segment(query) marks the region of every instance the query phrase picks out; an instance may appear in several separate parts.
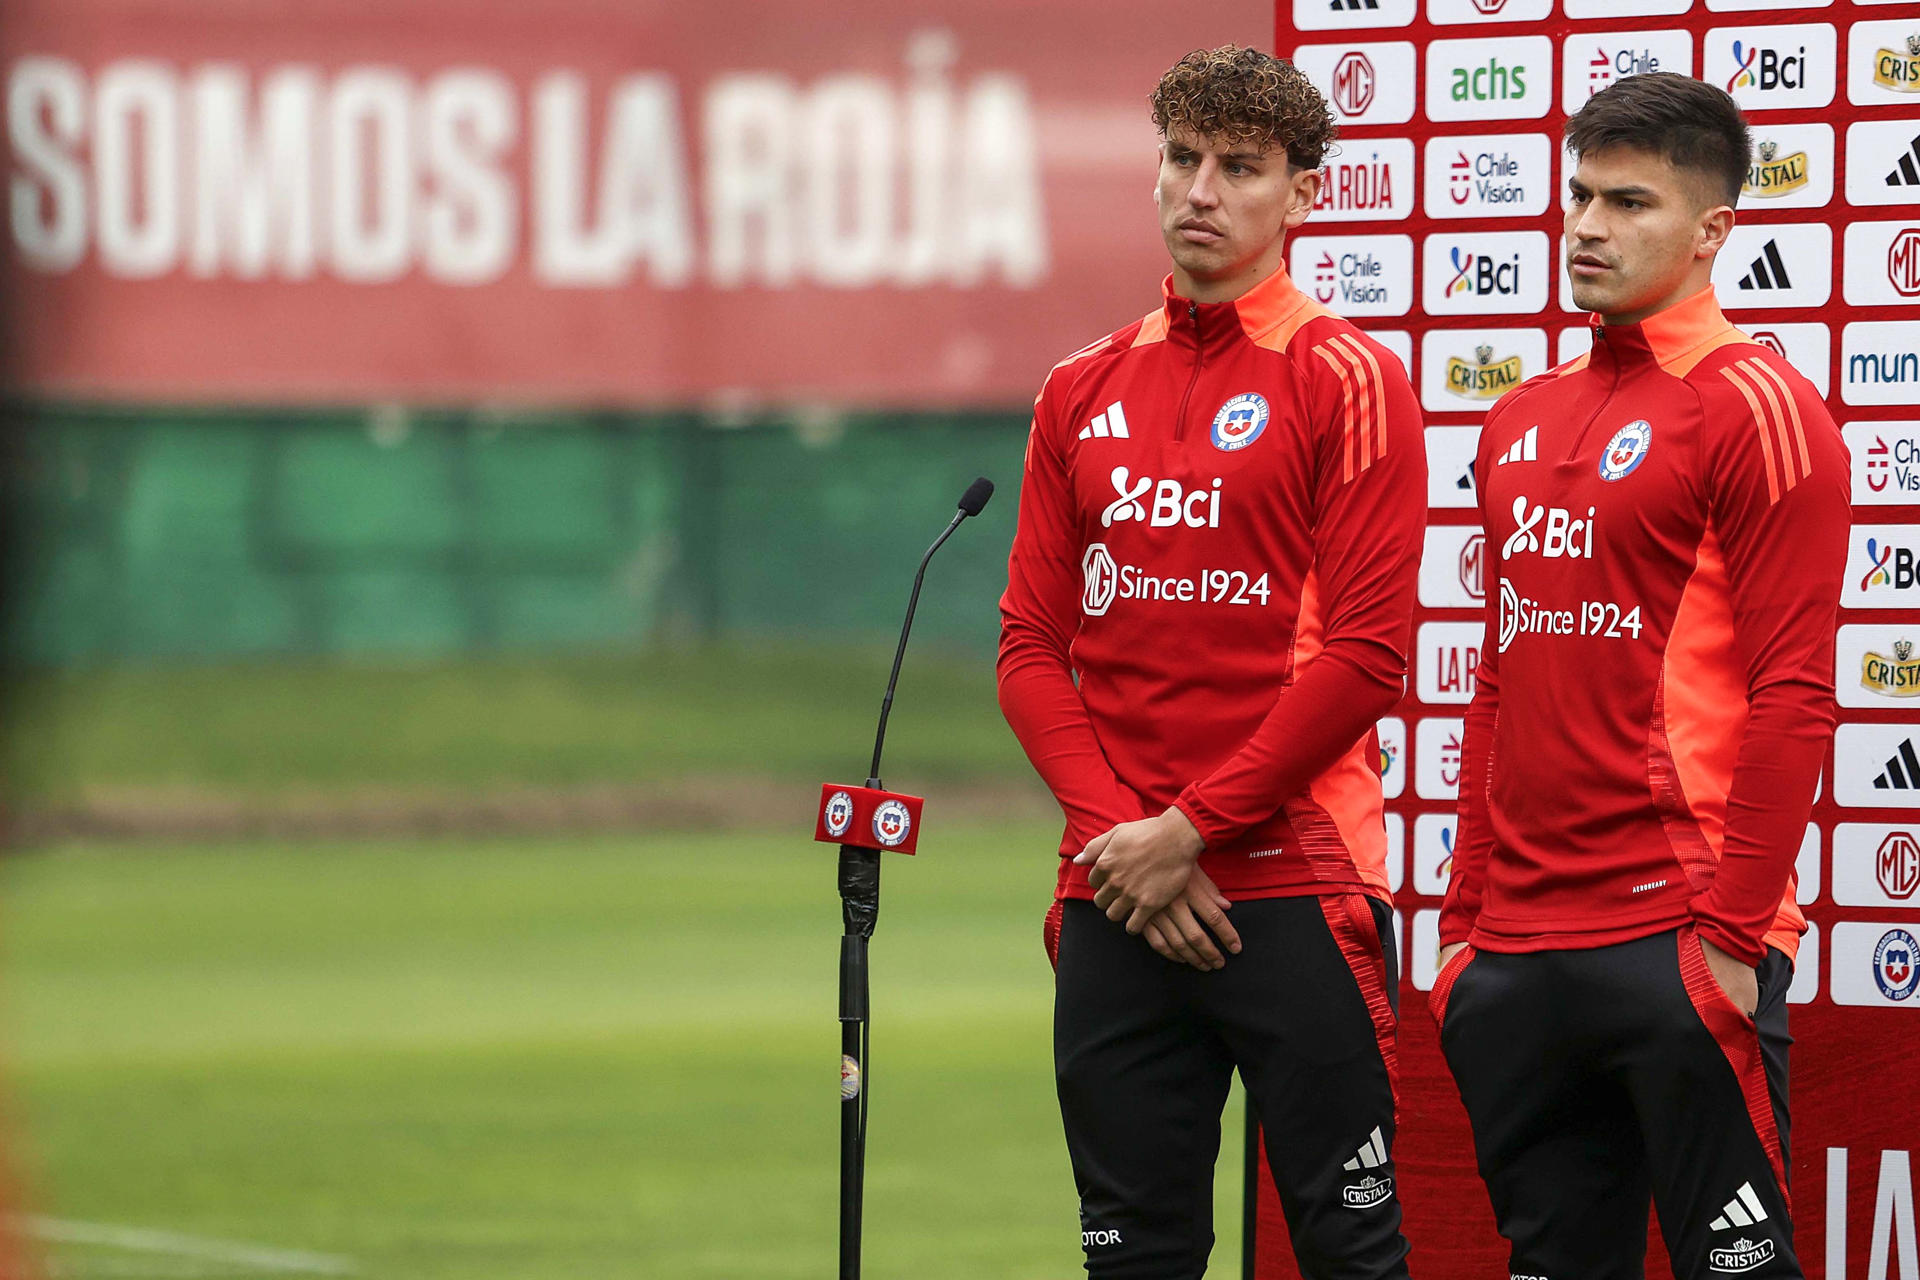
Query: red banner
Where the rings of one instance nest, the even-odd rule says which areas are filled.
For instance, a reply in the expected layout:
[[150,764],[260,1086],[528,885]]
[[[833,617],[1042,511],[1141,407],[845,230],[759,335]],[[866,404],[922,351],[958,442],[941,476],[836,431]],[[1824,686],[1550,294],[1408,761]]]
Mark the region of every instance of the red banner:
[[360,402],[385,399],[746,407],[767,401],[862,406],[1026,406],[1051,362],[1152,307],[1165,261],[1149,199],[1155,140],[1145,100],[1160,71],[1195,45],[1264,40],[1268,15],[1259,0],[1235,0],[1169,21],[1148,0],[800,5],[388,0],[264,6],[236,0],[17,0],[0,26],[10,210],[0,280],[7,306],[8,381],[37,393],[143,400]]
[[[1395,1153],[1415,1276],[1504,1276],[1508,1257],[1474,1166],[1471,1136],[1427,1009],[1459,784],[1461,717],[1472,694],[1487,587],[1472,465],[1481,417],[1505,390],[1585,350],[1592,339],[1567,287],[1558,252],[1565,170],[1558,139],[1566,116],[1616,79],[1657,69],[1694,75],[1727,89],[1748,116],[1756,146],[1733,237],[1716,260],[1713,283],[1729,316],[1819,386],[1850,447],[1855,515],[1837,651],[1838,738],[1798,859],[1798,897],[1814,928],[1803,939],[1789,1000],[1793,1033],[1791,1167],[1796,1249],[1808,1276],[1837,1280],[1910,1280],[1918,1273],[1912,1162],[1920,1137],[1920,1099],[1907,1084],[1920,1031],[1920,741],[1912,697],[1920,692],[1920,524],[1920,356],[1920,20],[1899,0],[1277,0],[1276,45],[1323,88],[1343,129],[1341,151],[1328,162],[1326,196],[1288,247],[1294,278],[1400,353],[1427,413],[1430,521],[1421,569],[1411,685],[1399,713],[1381,724],[1391,866],[1402,923],[1401,1107]],[[1262,1176],[1256,1241],[1262,1280],[1295,1275],[1272,1180]],[[1648,1273],[1670,1274],[1656,1243]]]

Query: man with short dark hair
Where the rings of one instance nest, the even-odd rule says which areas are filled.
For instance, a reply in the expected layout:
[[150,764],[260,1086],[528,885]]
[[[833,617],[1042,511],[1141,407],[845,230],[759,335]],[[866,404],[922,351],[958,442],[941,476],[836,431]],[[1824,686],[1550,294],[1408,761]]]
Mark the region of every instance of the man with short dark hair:
[[1156,310],[1058,364],[1036,400],[1003,612],[998,691],[1007,719],[1068,818],[1048,943],[1056,952],[1055,1069],[1091,1275],[1183,1280],[1206,1271],[1220,1114],[1237,1065],[1262,1125],[1296,1255],[1308,1280],[1385,1280],[1407,1276],[1394,1179],[1394,958],[1375,720],[1400,699],[1424,514],[1425,467],[1418,407],[1400,364],[1388,351],[1299,292],[1284,271],[1285,234],[1309,216],[1334,124],[1320,94],[1291,63],[1230,46],[1191,53],[1166,73],[1152,99],[1162,143],[1155,201],[1173,267]]
[[1573,169],[1564,245],[1575,301],[1593,312],[1591,353],[1521,385],[1488,413],[1476,461],[1490,570],[1484,657],[1467,717],[1457,850],[1440,926],[1441,968],[1430,999],[1515,1276],[1571,1280],[1628,1280],[1642,1276],[1651,1196],[1677,1278],[1798,1277],[1787,1199],[1786,996],[1803,919],[1795,903],[1793,870],[1833,723],[1833,647],[1849,517],[1846,451],[1817,391],[1789,365],[1733,328],[1717,307],[1709,279],[1750,160],[1747,126],[1726,93],[1687,77],[1657,72],[1623,80],[1595,96],[1565,127]]

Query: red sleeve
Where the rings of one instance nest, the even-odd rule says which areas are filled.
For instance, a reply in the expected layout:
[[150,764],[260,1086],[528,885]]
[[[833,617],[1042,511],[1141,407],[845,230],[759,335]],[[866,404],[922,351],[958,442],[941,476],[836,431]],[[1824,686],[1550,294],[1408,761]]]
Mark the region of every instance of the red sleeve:
[[1118,780],[1097,739],[1070,669],[1070,646],[1080,624],[1081,576],[1077,556],[1080,545],[1066,468],[1050,428],[1046,391],[1042,393],[1030,431],[1006,589],[1000,604],[1002,622],[997,667],[999,703],[1011,729],[1066,816],[1069,839],[1080,847],[1119,823],[1147,817],[1142,800]]
[[1706,419],[1703,448],[1710,517],[1724,551],[1737,655],[1747,673],[1748,717],[1732,776],[1722,854],[1712,881],[1691,903],[1701,935],[1748,965],[1764,958],[1763,939],[1785,894],[1834,724],[1834,647],[1850,520],[1849,461],[1841,436],[1815,390],[1798,373],[1763,355],[1740,359],[1736,368],[1696,374]]
[[[1493,844],[1488,790],[1493,731],[1499,708],[1498,670],[1499,602],[1497,587],[1486,592],[1481,660],[1476,670],[1474,694],[1464,718],[1461,777],[1451,869],[1439,921],[1439,946],[1467,941],[1481,911],[1487,866]],[[1483,424],[1474,469],[1479,495],[1480,529],[1487,529],[1484,486],[1491,464],[1487,446],[1491,435]],[[1489,424],[1497,412],[1488,415]]]
[[1352,748],[1403,696],[1409,634],[1426,510],[1426,465],[1419,406],[1400,366],[1384,349],[1343,332],[1311,349],[1296,341],[1297,367],[1311,398],[1319,439],[1313,573],[1318,585],[1324,644],[1321,652],[1298,672],[1245,744],[1210,775],[1185,787],[1175,802],[1211,847],[1266,819]]

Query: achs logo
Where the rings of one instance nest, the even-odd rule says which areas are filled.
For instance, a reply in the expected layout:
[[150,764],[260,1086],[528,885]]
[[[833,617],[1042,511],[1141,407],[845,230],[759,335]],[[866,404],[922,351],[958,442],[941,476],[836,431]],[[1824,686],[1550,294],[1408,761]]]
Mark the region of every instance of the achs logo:
[[1908,93],[1920,92],[1920,32],[1905,36],[1906,52],[1883,48],[1876,51],[1874,58],[1873,79],[1877,86],[1897,92]]
[[[1528,499],[1524,495],[1514,498],[1512,514],[1517,527],[1502,546],[1501,559],[1505,561],[1518,554],[1538,553],[1544,558],[1591,558],[1595,508],[1590,506],[1584,518],[1577,519],[1566,509],[1541,505],[1529,506]],[[1535,532],[1544,519],[1544,532]]]
[[1211,427],[1211,441],[1216,448],[1226,452],[1235,452],[1255,442],[1266,428],[1270,415],[1268,402],[1259,393],[1242,393],[1227,400],[1217,412]]
[[1901,296],[1911,298],[1920,297],[1920,228],[1910,227],[1901,230],[1892,240],[1887,254],[1887,272],[1890,283]]
[[[1136,481],[1132,479],[1128,468],[1119,465],[1110,472],[1110,482],[1118,496],[1102,511],[1101,522],[1103,528],[1129,521],[1141,521],[1154,528],[1182,525],[1190,528],[1219,527],[1221,479],[1215,476],[1209,489],[1185,490],[1178,480],[1166,479],[1156,481],[1143,475]],[[1151,511],[1145,501],[1151,492]]]
[[1884,839],[1876,852],[1875,865],[1876,877],[1882,889],[1891,899],[1904,900],[1912,896],[1920,886],[1920,844],[1911,833],[1902,830],[1893,832]]
[[1884,696],[1902,698],[1920,696],[1920,660],[1913,660],[1914,645],[1910,640],[1900,639],[1894,642],[1892,658],[1870,651],[1862,659],[1861,686],[1871,692]]
[[1346,116],[1362,115],[1373,102],[1377,87],[1377,72],[1369,59],[1363,52],[1353,51],[1343,55],[1336,64],[1332,80],[1332,98],[1335,106]]
[[1920,968],[1916,968],[1916,955],[1920,948],[1913,935],[1896,927],[1883,934],[1875,948],[1873,960],[1875,982],[1884,996],[1891,1001],[1903,1001],[1911,997],[1920,982]]
[[1463,294],[1476,297],[1511,296],[1521,291],[1520,254],[1516,252],[1503,261],[1486,254],[1476,254],[1454,245],[1449,254],[1455,273],[1444,291],[1447,297]]
[[1809,161],[1806,151],[1798,151],[1780,158],[1778,142],[1763,140],[1757,144],[1758,160],[1750,167],[1742,190],[1743,194],[1764,199],[1784,197],[1805,188],[1809,177]]
[[1613,482],[1618,481],[1633,473],[1645,459],[1651,447],[1651,424],[1644,420],[1636,420],[1619,429],[1602,452],[1599,464],[1599,475],[1604,481]]
[[1712,1249],[1710,1253],[1710,1266],[1713,1271],[1725,1273],[1738,1273],[1751,1270],[1773,1259],[1775,1255],[1775,1245],[1769,1238],[1755,1242],[1741,1237],[1730,1245]]
[[1484,343],[1475,346],[1475,360],[1471,363],[1457,356],[1449,356],[1446,368],[1446,387],[1449,392],[1464,398],[1482,400],[1498,398],[1523,380],[1521,357],[1517,354],[1495,362],[1493,346]]
[[1097,617],[1105,614],[1116,596],[1118,584],[1118,567],[1105,543],[1094,543],[1089,545],[1083,556],[1083,610],[1087,615]]
[[1455,68],[1452,73],[1449,91],[1452,101],[1460,103],[1500,101],[1523,99],[1527,94],[1525,79],[1529,68],[1524,64],[1505,64],[1496,55],[1480,66]]

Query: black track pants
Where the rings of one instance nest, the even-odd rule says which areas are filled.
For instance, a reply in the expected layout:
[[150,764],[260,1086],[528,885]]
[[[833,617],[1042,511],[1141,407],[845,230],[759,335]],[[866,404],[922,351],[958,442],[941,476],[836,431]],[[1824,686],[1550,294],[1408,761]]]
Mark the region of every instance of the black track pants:
[[1760,1000],[1752,1020],[1734,1006],[1707,968],[1696,933],[1687,928],[1602,948],[1503,954],[1462,949],[1438,976],[1431,1003],[1441,1026],[1441,1044],[1473,1125],[1477,1160],[1502,1234],[1511,1244],[1510,1271],[1517,1280],[1638,1280],[1643,1274],[1651,1196],[1678,1280],[1771,1280],[1802,1275],[1793,1247],[1786,1184],[1787,989],[1793,972],[1785,955],[1771,950],[1759,970]]
[[1054,1050],[1059,1098],[1078,1190],[1087,1270],[1093,1277],[1185,1280],[1203,1275],[1212,1241],[1213,1168],[1220,1141],[1220,1115],[1237,1065],[1260,1121],[1298,1262],[1306,1280],[1395,1280],[1408,1276],[1394,1179],[1393,1004],[1398,978],[1385,905],[1359,894],[1240,901],[1229,914],[1245,948],[1218,971],[1204,972],[1164,959],[1085,900],[1064,903],[1058,952]]

